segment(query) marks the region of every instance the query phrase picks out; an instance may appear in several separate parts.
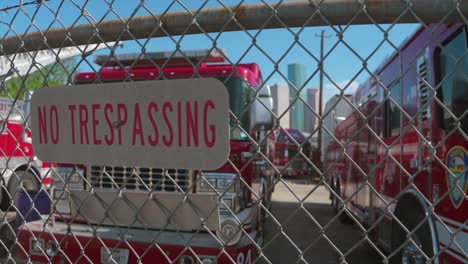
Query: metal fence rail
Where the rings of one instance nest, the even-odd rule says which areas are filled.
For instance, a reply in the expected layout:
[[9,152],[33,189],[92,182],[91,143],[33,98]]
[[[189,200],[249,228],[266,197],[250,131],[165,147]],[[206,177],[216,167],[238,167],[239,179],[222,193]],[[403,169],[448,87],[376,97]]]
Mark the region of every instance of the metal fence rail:
[[127,3],[103,0],[99,2],[50,0],[27,3],[10,1],[0,8],[0,31],[4,33],[0,42],[0,263],[218,263],[467,263],[468,171],[468,4],[463,0],[401,0],[246,1],[181,1]]
[[192,11],[188,10],[173,13],[169,12],[144,16],[134,16],[107,21],[91,21],[85,24],[61,28],[49,28],[44,30],[8,37],[2,42],[2,54],[8,55],[13,53],[80,45],[93,44],[118,40],[120,41],[194,34],[200,34],[246,30],[278,28],[337,25],[354,25],[374,23],[386,24],[399,23],[436,23],[443,22],[448,23],[462,21],[466,22],[468,7],[460,1],[418,0],[407,1],[391,0],[369,1],[330,0],[328,1],[309,1],[266,3],[251,5],[244,5],[228,6],[223,3],[221,8],[204,8]]

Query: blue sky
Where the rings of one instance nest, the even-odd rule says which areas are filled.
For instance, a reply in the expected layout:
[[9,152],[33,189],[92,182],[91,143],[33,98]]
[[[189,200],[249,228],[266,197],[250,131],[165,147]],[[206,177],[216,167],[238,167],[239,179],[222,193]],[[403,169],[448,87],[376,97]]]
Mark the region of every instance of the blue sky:
[[[418,25],[380,25],[384,30],[388,30],[388,38],[384,42],[384,33],[376,25],[350,26],[345,30],[343,39],[346,45],[338,41],[336,34],[337,27],[316,27],[284,29],[277,29],[243,32],[228,32],[220,34],[210,34],[211,38],[218,36],[217,46],[226,50],[231,62],[255,62],[259,64],[266,83],[271,84],[279,82],[286,83],[284,79],[287,75],[287,65],[291,63],[301,63],[306,65],[308,82],[306,88],[319,87],[319,75],[317,71],[317,62],[311,55],[320,58],[320,40],[318,36],[323,29],[328,37],[325,42],[325,69],[327,76],[324,81],[325,99],[338,92],[333,83],[343,87],[349,85],[349,93],[368,77],[368,72],[361,73],[363,65],[362,59],[366,60],[369,70],[374,70],[385,58],[396,50],[393,46],[397,46],[417,29]],[[0,13],[0,31],[5,35],[21,34],[34,31],[86,23],[90,21],[97,21],[128,17],[133,15],[138,16],[167,12],[182,11],[186,8],[192,10],[202,8],[222,7],[221,3],[217,1],[187,0],[174,3],[168,0],[154,1],[146,1],[145,7],[139,7],[139,1],[113,1],[98,0],[86,1],[82,0],[68,1],[51,0],[38,8],[34,5],[26,6],[21,9],[14,9],[7,12]],[[212,41],[207,35],[189,35],[183,37],[163,38],[135,41],[126,41],[122,47],[117,52],[139,52],[143,44],[148,51],[174,50],[178,41],[182,49],[189,49],[212,48]],[[0,8],[17,4],[19,1],[8,0],[0,2]],[[238,5],[240,1],[226,0],[222,2],[227,6]],[[79,69],[86,70],[92,69],[84,62]],[[261,1],[243,1],[244,4],[261,3]],[[87,11],[87,17],[82,15],[82,6]],[[252,36],[257,36],[255,40],[257,46],[253,45]],[[300,44],[295,42],[297,32]],[[279,71],[274,71],[276,63]],[[107,53],[104,50],[98,53]],[[110,12],[109,5],[113,7]]]

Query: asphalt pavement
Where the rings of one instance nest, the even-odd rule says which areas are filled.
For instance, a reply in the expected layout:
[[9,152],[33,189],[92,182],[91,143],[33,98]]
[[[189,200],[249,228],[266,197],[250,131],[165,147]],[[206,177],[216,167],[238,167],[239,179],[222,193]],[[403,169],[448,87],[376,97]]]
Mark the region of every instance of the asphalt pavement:
[[323,186],[313,184],[305,178],[290,178],[276,185],[269,217],[266,222],[266,232],[263,250],[264,258],[256,263],[272,263],[276,264],[291,263],[317,263],[322,264],[349,263],[369,264],[382,263],[383,258],[379,254],[378,249],[374,248],[366,239],[364,235],[356,225],[347,225],[340,223],[331,206],[327,189]]

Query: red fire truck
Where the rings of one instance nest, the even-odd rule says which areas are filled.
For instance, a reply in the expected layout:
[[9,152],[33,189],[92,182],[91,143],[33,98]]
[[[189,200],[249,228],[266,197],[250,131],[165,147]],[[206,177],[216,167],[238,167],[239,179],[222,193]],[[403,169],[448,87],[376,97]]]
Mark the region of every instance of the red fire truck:
[[309,166],[306,159],[310,159],[310,153],[311,145],[300,130],[287,128],[277,130],[275,134],[275,153],[273,163],[283,176],[304,176],[310,173]]
[[468,81],[467,30],[466,25],[449,24],[423,26],[403,44],[395,54],[388,58],[369,80],[360,86],[353,97],[357,110],[336,128],[335,135],[338,141],[329,145],[327,164],[333,206],[344,221],[358,221],[365,226],[376,241],[389,252],[388,257],[398,263],[427,263],[426,259],[431,259],[430,263],[467,263],[468,235],[467,219],[468,215],[467,191],[468,185],[468,119],[467,115],[468,97]]
[[50,169],[49,163],[43,162],[36,157],[31,144],[31,132],[24,126],[28,104],[18,100],[14,104],[12,99],[8,98],[0,98],[0,167],[1,175],[0,202],[0,210],[4,210],[13,209],[10,204],[21,185],[23,190],[39,190],[42,186],[47,187],[51,181],[48,173]]
[[[261,88],[262,80],[258,65],[254,63],[233,65],[225,63],[225,56],[222,51],[210,50],[147,53],[143,56],[139,54],[124,54],[111,57],[96,55],[95,62],[103,67],[99,72],[79,72],[74,79],[75,84],[191,78],[215,78],[222,81],[227,88],[231,113],[230,130],[230,159],[220,168],[215,171],[201,171],[178,169],[128,167],[124,164],[117,166],[108,166],[100,164],[58,164],[52,181],[53,219],[45,226],[41,220],[24,224],[17,237],[22,248],[18,254],[21,259],[29,259],[35,262],[111,263],[178,263],[182,264],[199,263],[253,263],[257,255],[257,250],[262,241],[263,206],[270,195],[265,195],[270,189],[271,179],[263,176],[258,151],[267,140],[263,140],[273,125],[272,117],[267,107],[272,107],[272,99],[267,86]],[[87,192],[117,192],[127,197],[137,193],[147,193],[159,197],[154,214],[148,215],[138,214],[139,210],[126,212],[113,211],[120,217],[96,220],[98,214],[107,208],[89,208],[86,219],[74,216],[71,200],[70,190],[83,190]],[[219,225],[214,229],[209,227],[208,223],[202,223],[197,227],[200,220],[193,212],[197,205],[187,207],[182,214],[170,212],[180,203],[166,194],[180,193],[196,202],[197,194],[213,193],[219,195]],[[182,230],[171,224],[172,220],[183,221],[193,228]],[[118,220],[125,217],[136,218],[134,225],[124,226]],[[155,220],[142,225],[140,221],[145,217]],[[172,208],[165,211],[161,208]]]
[[[31,95],[28,91],[25,102],[18,100],[14,103],[14,99],[10,98],[0,98],[0,170],[2,175],[1,179],[0,198],[0,210],[14,209],[10,205],[16,194],[21,181],[24,190],[38,190],[42,185],[47,188],[51,182],[48,173],[51,163],[41,161],[36,157],[31,144],[31,134],[28,127],[29,122],[24,123],[29,114],[29,99]],[[55,62],[59,59],[67,59],[82,53],[85,50],[99,50],[114,44],[112,42],[105,45],[90,45],[38,51],[29,53],[19,53],[12,56],[0,56],[0,74],[5,82],[14,78],[32,74],[41,68],[36,65],[48,65]],[[14,64],[14,71],[10,66]]]

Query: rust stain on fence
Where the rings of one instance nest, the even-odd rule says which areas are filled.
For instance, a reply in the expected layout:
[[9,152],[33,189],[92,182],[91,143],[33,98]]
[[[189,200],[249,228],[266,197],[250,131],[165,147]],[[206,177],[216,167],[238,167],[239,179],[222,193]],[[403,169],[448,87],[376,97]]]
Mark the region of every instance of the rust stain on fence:
[[[434,23],[439,22],[445,18],[444,22],[464,21],[461,15],[468,17],[468,5],[458,5],[451,1],[444,1],[444,5],[438,0],[412,0],[411,5],[400,0],[369,0],[363,4],[357,1],[347,0],[328,0],[320,3],[305,1],[281,3],[247,5],[238,7],[206,9],[200,11],[186,12],[178,12],[138,17],[133,17],[124,22],[119,19],[106,21],[96,24],[85,24],[67,28],[59,28],[35,32],[4,38],[0,44],[0,55],[7,55],[22,52],[114,41],[118,41],[190,34],[246,30],[292,27],[356,24],[380,23]],[[402,15],[404,11],[408,12]]]

